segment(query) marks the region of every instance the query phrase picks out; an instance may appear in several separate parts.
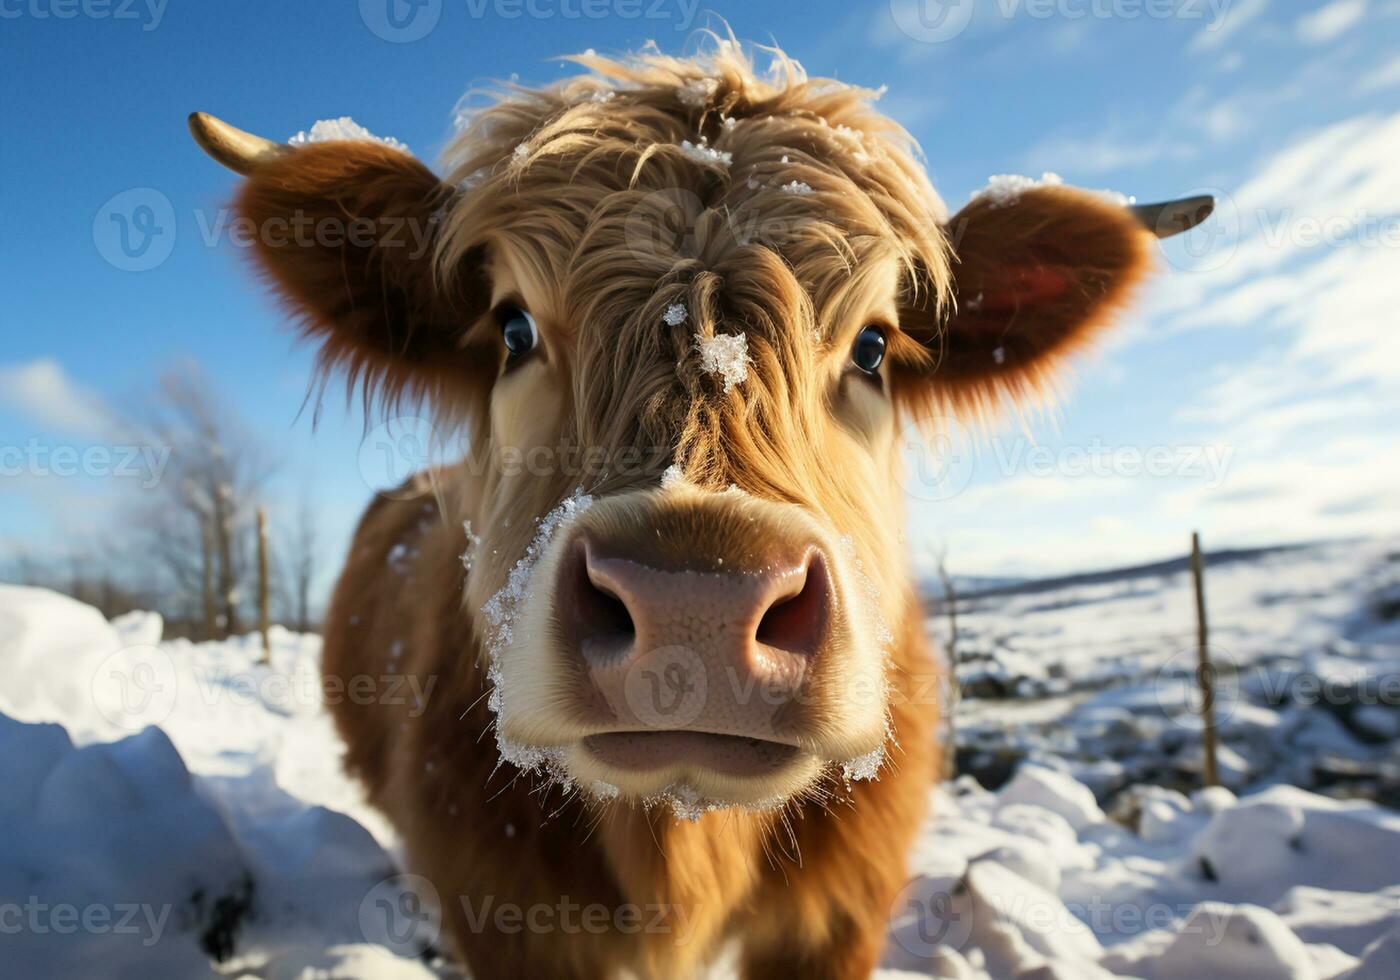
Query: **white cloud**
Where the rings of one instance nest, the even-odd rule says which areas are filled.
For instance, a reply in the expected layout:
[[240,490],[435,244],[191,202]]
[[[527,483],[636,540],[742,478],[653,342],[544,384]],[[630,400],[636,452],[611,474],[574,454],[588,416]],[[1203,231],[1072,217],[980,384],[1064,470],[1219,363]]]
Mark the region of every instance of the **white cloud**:
[[1327,413],[1311,403],[1297,408],[1322,434],[1311,444],[1284,447],[1265,441],[1224,446],[1222,480],[1170,476],[1042,477],[1023,474],[996,484],[975,486],[947,502],[911,504],[911,541],[936,541],[947,548],[954,570],[965,575],[1044,575],[1136,564],[1184,553],[1191,530],[1199,528],[1213,547],[1267,545],[1290,541],[1373,535],[1400,531],[1400,461],[1376,435],[1340,436],[1330,429]]
[[[1400,413],[1400,332],[1394,329],[1400,294],[1400,178],[1392,163],[1400,154],[1400,115],[1355,117],[1301,137],[1268,160],[1234,198],[1243,225],[1235,254],[1225,266],[1197,278],[1175,277],[1191,287],[1189,298],[1167,322],[1207,332],[1237,331],[1257,349],[1253,357],[1225,362],[1176,415],[1180,425],[1197,425],[1236,448],[1238,464],[1224,493],[1190,489],[1167,504],[1167,514],[1206,513],[1242,541],[1365,533],[1400,525],[1394,488],[1400,476],[1392,446],[1384,436]],[[1315,234],[1330,227],[1334,241]]]
[[1400,86],[1400,55],[1396,55],[1388,62],[1379,66],[1361,77],[1357,86],[1357,91],[1364,94],[1374,92],[1393,87]]
[[1138,168],[1163,159],[1186,160],[1196,155],[1195,150],[1176,142],[1160,133],[1148,140],[1124,131],[1109,131],[1086,138],[1067,137],[1046,140],[1033,147],[1028,156],[1029,170],[1052,167],[1070,174],[1099,174]]
[[1335,39],[1345,33],[1361,21],[1366,11],[1368,0],[1336,0],[1329,4],[1298,19],[1295,24],[1295,31],[1300,40],[1309,44],[1323,44]]
[[1188,50],[1198,52],[1219,48],[1232,36],[1251,21],[1255,19],[1267,9],[1269,0],[1239,0],[1226,8],[1219,17],[1213,20],[1194,36],[1188,46]]
[[945,104],[942,98],[930,92],[912,90],[903,86],[900,90],[890,92],[881,98],[878,109],[908,129],[913,130],[944,112]]
[[1198,84],[1188,87],[1174,103],[1146,117],[1110,119],[1097,133],[1074,132],[1062,133],[1033,145],[1022,164],[1027,170],[1052,169],[1067,175],[1111,173],[1138,170],[1162,161],[1192,161],[1212,158],[1218,146],[1237,143],[1254,132],[1274,105],[1290,103],[1300,94],[1327,82],[1328,66],[1314,63],[1304,67],[1288,85],[1254,89],[1226,97],[1211,85]]
[[1114,115],[1094,131],[1079,127],[1062,131],[1034,145],[1019,164],[1023,170],[1054,170],[1079,183],[1087,175],[1133,171],[1161,161],[1193,161],[1196,179],[1211,179],[1208,168],[1224,149],[1273,144],[1280,127],[1297,118],[1298,104],[1310,104],[1322,93],[1350,92],[1358,82],[1354,55],[1342,46],[1331,46],[1292,66],[1288,77],[1265,84],[1248,78],[1235,92],[1223,92],[1217,83],[1191,84],[1173,103],[1138,116]]
[[[1157,441],[1171,447],[1215,447],[1230,454],[1221,479],[1033,474],[1002,466],[995,482],[974,484],[950,501],[915,508],[914,525],[946,543],[960,573],[1048,572],[1145,561],[1182,551],[1190,529],[1198,526],[1215,546],[1372,534],[1400,529],[1400,457],[1394,453],[1393,419],[1400,416],[1400,330],[1394,329],[1400,302],[1400,153],[1399,113],[1358,115],[1295,136],[1264,157],[1221,209],[1238,229],[1210,246],[1226,250],[1223,262],[1205,271],[1174,270],[1162,276],[1148,312],[1151,325],[1114,350],[1114,361],[1144,371],[1142,343],[1191,345],[1195,376],[1182,376],[1176,410],[1164,409]],[[1051,445],[1085,445],[1098,424],[1069,409],[1069,427]],[[1192,330],[1190,341],[1168,335]],[[1222,257],[1207,249],[1202,260]]]
[[[1246,325],[1270,309],[1290,309],[1314,295],[1317,289],[1339,278],[1355,282],[1351,264],[1375,266],[1367,256],[1378,251],[1394,260],[1400,227],[1400,172],[1391,163],[1400,152],[1400,115],[1371,115],[1356,116],[1302,136],[1255,168],[1255,175],[1231,194],[1220,197],[1215,217],[1187,239],[1202,268],[1173,274],[1170,290],[1153,293],[1153,313],[1172,315],[1158,325],[1168,330],[1225,324]],[[1313,260],[1325,262],[1321,267],[1301,271],[1297,264]],[[1383,283],[1389,278],[1380,273],[1374,281]]]
[[72,380],[56,360],[43,358],[24,363],[0,366],[0,397],[17,411],[42,425],[67,434],[90,436],[101,435],[111,429],[111,415],[97,395]]
[[1316,448],[1287,455],[1247,456],[1238,457],[1228,485],[1214,491],[1192,486],[1174,495],[1164,503],[1163,512],[1181,522],[1198,522],[1213,540],[1225,536],[1233,543],[1259,544],[1332,537],[1365,536],[1392,531],[1400,526],[1400,499],[1393,490],[1400,481],[1400,461],[1393,454],[1377,453],[1374,443],[1334,440],[1320,442]]
[[[1203,85],[1192,85],[1167,109],[1145,118],[1111,119],[1095,134],[1068,132],[1040,141],[1026,155],[1023,165],[1027,170],[1051,170],[1064,173],[1073,183],[1079,175],[1132,171],[1162,160],[1182,161],[1199,157],[1201,150],[1199,137],[1204,127],[1213,137],[1235,135],[1230,124],[1241,116],[1234,106]],[[1209,120],[1203,128],[1202,120]]]

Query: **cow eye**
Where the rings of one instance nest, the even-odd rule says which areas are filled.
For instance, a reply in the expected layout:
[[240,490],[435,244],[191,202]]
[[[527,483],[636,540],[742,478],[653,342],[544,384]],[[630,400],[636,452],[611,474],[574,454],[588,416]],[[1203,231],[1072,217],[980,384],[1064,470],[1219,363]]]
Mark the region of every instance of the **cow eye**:
[[526,311],[516,306],[508,306],[501,309],[498,314],[503,340],[511,359],[517,359],[526,356],[534,350],[538,343],[538,333],[534,318]]
[[876,325],[867,325],[860,332],[856,339],[851,354],[852,361],[862,372],[874,375],[884,360],[886,349],[885,329]]

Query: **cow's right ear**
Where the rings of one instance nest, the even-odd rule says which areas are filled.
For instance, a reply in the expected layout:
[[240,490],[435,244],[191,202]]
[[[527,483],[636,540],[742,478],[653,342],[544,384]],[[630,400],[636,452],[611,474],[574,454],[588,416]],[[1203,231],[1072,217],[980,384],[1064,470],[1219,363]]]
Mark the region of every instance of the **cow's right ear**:
[[1059,185],[1012,186],[1010,190],[979,195],[950,219],[943,229],[953,260],[946,294],[932,281],[922,283],[900,315],[901,335],[915,342],[896,349],[895,364],[904,376],[903,391],[916,414],[935,414],[945,406],[973,414],[1037,394],[1053,381],[1070,354],[1086,346],[1112,322],[1150,270],[1154,256],[1152,241],[1190,229],[1210,215],[1215,202],[1206,196],[1148,205],[1126,205],[1105,195]]
[[247,177],[234,202],[257,263],[300,319],[305,333],[319,343],[322,368],[345,370],[350,384],[392,402],[403,396],[426,396],[441,405],[457,400],[475,376],[495,370],[495,357],[466,349],[470,328],[488,312],[489,293],[479,270],[466,270],[457,282],[445,283],[435,274],[434,241],[437,224],[454,197],[454,191],[411,155],[377,141],[329,141],[293,147],[252,136],[201,112],[189,117],[195,139],[214,159]]

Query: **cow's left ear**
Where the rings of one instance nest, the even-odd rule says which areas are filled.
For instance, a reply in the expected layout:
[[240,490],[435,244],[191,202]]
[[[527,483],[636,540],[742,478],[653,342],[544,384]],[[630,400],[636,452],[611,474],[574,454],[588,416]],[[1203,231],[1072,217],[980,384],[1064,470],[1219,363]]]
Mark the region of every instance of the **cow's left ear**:
[[1066,357],[1090,342],[1127,303],[1152,266],[1153,240],[1190,228],[1211,213],[1210,198],[1129,207],[1098,194],[1059,185],[1039,185],[1016,192],[980,195],[950,219],[944,230],[952,255],[952,296],[937,309],[933,290],[919,291],[922,301],[901,310],[901,332],[923,345],[919,356],[896,361],[917,402],[978,410],[1040,391]]

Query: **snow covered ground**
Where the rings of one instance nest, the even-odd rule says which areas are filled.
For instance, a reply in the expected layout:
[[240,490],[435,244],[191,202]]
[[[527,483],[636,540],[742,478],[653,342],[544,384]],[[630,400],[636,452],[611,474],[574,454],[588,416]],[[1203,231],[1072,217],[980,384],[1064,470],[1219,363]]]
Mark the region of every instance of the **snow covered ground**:
[[[976,773],[985,785],[997,786],[1024,757],[1066,767],[1105,800],[1137,782],[1187,789],[1198,786],[1202,762],[1194,598],[1189,572],[1182,570],[1093,581],[1049,590],[1029,589],[963,602],[958,620],[957,673],[965,696],[957,715],[960,770]],[[1209,565],[1206,577],[1211,656],[1217,675],[1216,716],[1222,742],[1219,758],[1222,782],[1236,790],[1284,782],[1343,796],[1364,796],[1400,805],[1400,540],[1271,550]],[[933,632],[946,635],[946,624],[932,619]]]
[[[1272,552],[1210,569],[1209,596],[1221,692],[1226,788],[1196,793],[1198,725],[1188,709],[1194,622],[1188,580],[1177,572],[970,600],[960,619],[958,673],[970,693],[957,708],[959,760],[994,790],[967,776],[932,791],[934,814],[916,849],[913,880],[894,906],[884,980],[908,976],[1055,978],[1400,978],[1400,814],[1366,798],[1395,802],[1400,746],[1400,542],[1376,542]],[[108,624],[95,610],[44,590],[0,587],[0,976],[425,978],[455,974],[420,958],[423,918],[409,879],[396,873],[394,835],[338,770],[339,746],[324,711],[316,675],[319,639],[275,630],[270,668],[252,637],[215,645],[162,640],[159,617],[136,613]]]

